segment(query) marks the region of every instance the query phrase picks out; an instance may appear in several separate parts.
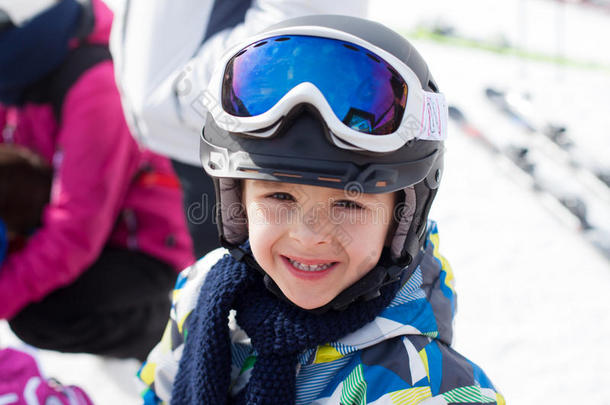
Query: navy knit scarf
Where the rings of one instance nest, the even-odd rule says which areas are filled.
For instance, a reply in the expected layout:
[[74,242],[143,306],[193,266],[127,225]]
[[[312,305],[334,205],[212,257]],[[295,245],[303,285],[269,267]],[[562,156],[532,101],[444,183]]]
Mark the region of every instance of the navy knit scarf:
[[[295,402],[297,356],[306,349],[337,340],[371,322],[390,302],[400,287],[399,281],[381,288],[381,296],[368,301],[357,301],[343,311],[331,310],[321,315],[317,315],[280,300],[265,287],[261,273],[226,254],[209,272],[200,293],[197,305],[187,322],[187,337],[172,392],[172,404],[244,404],[287,405]],[[231,309],[236,309],[238,325],[245,330],[257,352],[257,358],[248,384],[236,398],[229,398],[231,361],[228,315]]]

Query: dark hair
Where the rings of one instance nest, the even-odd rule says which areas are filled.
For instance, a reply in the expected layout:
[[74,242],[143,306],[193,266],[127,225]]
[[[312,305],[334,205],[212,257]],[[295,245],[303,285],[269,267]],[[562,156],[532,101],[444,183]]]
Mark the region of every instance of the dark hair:
[[0,217],[5,223],[8,230],[19,235],[27,235],[35,228],[40,225],[43,208],[49,202],[52,177],[52,169],[35,153],[25,148],[11,145],[0,145]]

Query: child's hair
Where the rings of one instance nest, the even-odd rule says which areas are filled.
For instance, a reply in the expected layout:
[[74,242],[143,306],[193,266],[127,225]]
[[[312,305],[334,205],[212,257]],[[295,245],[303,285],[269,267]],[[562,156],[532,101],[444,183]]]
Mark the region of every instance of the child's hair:
[[43,208],[49,202],[52,177],[52,170],[38,155],[27,149],[11,145],[0,145],[0,216],[9,231],[16,234],[25,236],[40,224]]

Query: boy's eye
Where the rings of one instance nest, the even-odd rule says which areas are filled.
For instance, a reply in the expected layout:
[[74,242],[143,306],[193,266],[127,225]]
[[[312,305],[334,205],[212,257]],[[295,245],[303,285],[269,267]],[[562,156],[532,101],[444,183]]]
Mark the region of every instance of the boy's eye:
[[295,201],[294,197],[291,194],[282,192],[277,192],[269,195],[268,197],[276,200],[287,201]]
[[354,201],[348,200],[339,200],[334,203],[335,206],[340,208],[353,209],[361,209],[364,207],[358,203]]

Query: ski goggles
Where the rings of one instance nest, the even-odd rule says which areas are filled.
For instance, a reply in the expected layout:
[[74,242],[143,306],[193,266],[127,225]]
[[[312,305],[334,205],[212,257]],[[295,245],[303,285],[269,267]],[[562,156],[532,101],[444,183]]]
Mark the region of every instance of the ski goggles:
[[392,152],[404,146],[409,140],[418,139],[437,141],[446,139],[448,112],[444,94],[425,91],[415,73],[399,59],[384,50],[347,33],[322,27],[292,27],[268,32],[244,45],[236,46],[224,56],[212,76],[207,95],[208,109],[219,127],[225,130],[254,137],[267,138],[275,134],[286,114],[296,106],[305,103],[313,105],[321,114],[328,127],[332,142],[341,148],[379,152]]

